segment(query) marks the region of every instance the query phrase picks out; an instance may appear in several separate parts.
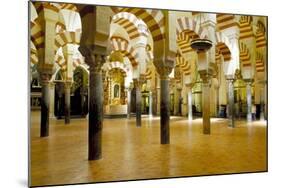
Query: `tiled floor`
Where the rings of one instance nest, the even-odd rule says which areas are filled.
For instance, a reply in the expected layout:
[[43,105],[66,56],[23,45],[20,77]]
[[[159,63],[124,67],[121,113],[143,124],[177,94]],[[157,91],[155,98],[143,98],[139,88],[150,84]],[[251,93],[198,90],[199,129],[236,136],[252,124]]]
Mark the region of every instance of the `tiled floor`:
[[138,129],[135,125],[135,119],[104,119],[102,160],[88,162],[87,157],[87,119],[73,119],[69,125],[65,125],[63,120],[50,120],[50,136],[46,138],[39,138],[40,113],[36,112],[31,112],[31,175],[32,185],[68,184],[77,183],[140,179],[165,177],[188,176],[213,174],[232,173],[256,171],[265,171],[267,167],[267,162],[266,122],[259,121],[248,124],[244,121],[238,121],[235,128],[228,128],[226,119],[212,119],[211,128],[211,135],[202,135],[202,119],[193,120],[192,123],[188,123],[187,118],[179,117],[171,117],[170,126],[170,145],[160,145],[160,120],[158,116],[151,119],[147,117],[142,118],[142,127]]

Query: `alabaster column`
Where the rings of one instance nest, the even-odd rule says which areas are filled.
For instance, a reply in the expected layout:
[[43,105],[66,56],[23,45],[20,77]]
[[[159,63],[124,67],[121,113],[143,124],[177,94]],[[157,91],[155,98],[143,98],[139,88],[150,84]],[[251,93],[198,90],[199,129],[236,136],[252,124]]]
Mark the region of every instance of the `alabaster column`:
[[149,93],[149,116],[152,116],[153,115],[153,111],[152,113],[153,109],[152,111],[153,105],[153,95],[151,90]]
[[52,82],[50,82],[49,85],[50,91],[49,89],[50,93],[50,102],[49,106],[50,104],[49,111],[49,116],[50,118],[54,118],[55,116],[54,112],[55,104],[55,84]]
[[252,101],[251,86],[251,81],[246,81],[246,88],[247,104],[247,121],[250,122],[252,121]]
[[228,125],[229,127],[233,127],[234,129],[235,125],[235,114],[234,97],[234,79],[227,79],[228,83]]
[[71,105],[70,103],[70,99],[71,95],[70,97],[71,89],[71,82],[67,81],[64,84],[65,98],[65,102],[64,109],[65,115],[64,113],[65,117],[65,124],[69,124],[70,122],[70,108],[71,110],[70,105]]

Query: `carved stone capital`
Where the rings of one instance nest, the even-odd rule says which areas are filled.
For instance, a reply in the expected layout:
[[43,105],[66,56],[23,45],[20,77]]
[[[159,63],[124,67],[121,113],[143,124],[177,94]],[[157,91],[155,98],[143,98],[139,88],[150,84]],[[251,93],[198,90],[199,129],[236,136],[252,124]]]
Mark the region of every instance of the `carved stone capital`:
[[104,63],[105,63],[106,59],[106,49],[105,47],[95,46],[96,45],[90,46],[82,46],[82,44],[79,48],[80,53],[84,56],[86,65],[89,65],[89,71],[97,72],[101,72],[101,68]]
[[160,79],[169,79],[169,76],[172,71],[173,67],[168,66],[165,66],[161,67],[157,67],[156,69],[160,77]]
[[40,84],[43,86],[49,85],[49,82],[52,76],[52,73],[48,71],[41,71],[40,73],[39,71],[39,76]]
[[202,80],[203,84],[209,84],[212,77],[212,74],[206,70],[201,70],[200,72],[199,70],[200,77]]
[[250,85],[255,81],[252,79],[245,79],[243,80],[247,83],[245,84],[250,84]]

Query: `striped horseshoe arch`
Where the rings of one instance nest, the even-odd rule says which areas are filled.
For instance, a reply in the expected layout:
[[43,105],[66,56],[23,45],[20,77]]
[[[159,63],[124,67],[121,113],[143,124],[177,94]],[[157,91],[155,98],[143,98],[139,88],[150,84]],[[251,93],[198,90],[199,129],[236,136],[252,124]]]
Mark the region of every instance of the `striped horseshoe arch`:
[[54,45],[55,53],[60,47],[64,47],[67,44],[79,44],[80,42],[81,32],[72,32],[66,31],[62,33],[58,33],[55,38],[55,47]]
[[246,45],[247,44],[245,44],[242,42],[241,41],[239,46],[240,50],[240,58],[242,65],[242,67],[250,67],[251,65],[251,60],[250,62],[251,56],[249,52],[249,50]]
[[198,39],[196,38],[206,39],[208,38],[207,31],[200,26],[200,24],[193,19],[186,17],[182,17],[178,19],[177,20],[176,30],[177,38],[177,43],[180,50],[183,54],[192,51],[192,47],[191,49],[190,44],[191,39]]
[[216,17],[217,22],[217,26],[219,29],[221,31],[228,28],[235,26],[239,26],[240,25],[236,22],[235,17],[233,14],[217,14]]
[[104,70],[106,72],[110,71],[112,69],[119,69],[123,70],[126,74],[130,71],[130,68],[125,65],[124,63],[117,61],[113,62],[107,62],[102,66],[102,70]]
[[111,44],[114,51],[119,51],[125,56],[129,59],[133,67],[138,65],[137,58],[138,60],[138,55],[134,48],[128,43],[128,41],[120,37],[111,37]]
[[114,23],[118,24],[126,30],[129,36],[130,40],[133,40],[141,36],[148,36],[148,32],[147,29],[140,29],[138,28],[140,24],[143,25],[144,25],[136,16],[130,13],[126,12],[121,12],[113,16],[112,21],[112,23]]
[[176,66],[179,66],[183,74],[187,76],[191,74],[191,66],[188,62],[188,61],[185,60],[182,56],[178,54],[176,57]]
[[253,20],[252,16],[241,16],[239,21],[240,35],[240,39],[246,39],[244,38],[254,37],[254,35],[252,27],[252,20]]
[[265,27],[262,22],[258,21],[257,25],[256,38],[256,48],[259,48],[266,47],[267,42],[266,41],[265,33],[266,31]]
[[[224,59],[224,61],[229,61],[231,58],[231,52],[229,48],[230,44],[230,42],[228,38],[221,32],[216,32],[216,54],[219,53],[217,54],[222,54],[222,55]],[[217,57],[216,58],[217,60]]]
[[165,38],[164,36],[165,30],[164,26],[165,22],[165,18],[161,10],[144,9],[136,8],[123,8],[118,11],[120,12],[127,12],[133,14],[139,19],[140,19],[147,24],[147,26],[152,36],[154,42],[158,42],[163,40]]
[[33,65],[34,65],[38,63],[38,58],[36,49],[32,48],[31,47],[31,51],[30,60]]
[[264,72],[265,69],[263,57],[261,53],[257,52],[256,55],[256,71],[259,72]]
[[30,30],[31,34],[31,40],[35,46],[38,51],[39,51],[39,50],[44,48],[44,34],[45,34],[43,30],[42,29],[41,25],[39,24],[38,19],[33,20],[35,21],[31,21],[30,26],[31,26]]

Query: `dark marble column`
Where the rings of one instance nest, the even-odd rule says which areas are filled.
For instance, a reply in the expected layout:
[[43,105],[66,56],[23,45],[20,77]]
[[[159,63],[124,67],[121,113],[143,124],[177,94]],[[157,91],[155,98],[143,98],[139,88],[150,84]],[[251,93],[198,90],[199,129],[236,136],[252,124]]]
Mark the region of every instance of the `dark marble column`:
[[45,137],[49,136],[49,110],[50,96],[49,94],[50,90],[49,85],[49,81],[51,77],[51,74],[45,73],[40,73],[41,84],[42,88],[41,93],[42,93],[41,100],[41,114],[40,131],[40,135],[41,137]]
[[234,97],[234,79],[229,79],[229,78],[227,79],[228,83],[228,117],[229,121],[228,122],[228,126],[234,128],[235,126],[235,114]]
[[265,89],[264,85],[266,84],[262,83],[261,82],[260,95],[260,120],[265,120],[265,91],[264,91]]
[[64,84],[65,96],[65,104],[64,108],[65,116],[65,124],[69,124],[70,122],[70,100],[71,86],[71,82],[66,81]]
[[210,87],[209,78],[207,74],[200,74],[200,78],[201,77],[203,82],[202,85],[202,107],[203,125],[203,134],[210,134],[211,130],[210,129]]
[[103,115],[103,87],[102,78],[101,65],[104,61],[104,59],[99,55],[95,55],[95,62],[92,64],[90,64],[89,73],[90,71],[89,86],[89,131],[88,135],[89,137],[88,141],[89,147],[89,152],[88,154],[89,160],[93,160],[100,159],[102,155],[102,137]]
[[170,113],[170,108],[169,85],[169,81],[168,74],[167,76],[163,76],[161,77],[160,86],[161,91],[160,94],[160,118],[161,126],[161,144],[168,144],[170,143],[170,139],[169,135],[170,131],[169,129]]
[[101,68],[105,61],[105,55],[96,53],[95,50],[99,51],[101,47],[91,46],[90,47],[86,46],[79,46],[79,50],[84,57],[85,57],[85,61],[89,66],[89,111],[88,122],[89,126],[88,133],[88,160],[96,160],[102,158],[102,138],[103,116],[103,90],[102,73]]
[[136,101],[136,125],[137,127],[141,127],[141,103],[142,105],[141,100],[141,81],[138,79],[134,79],[135,90],[136,94],[135,97],[136,95],[135,103]]

